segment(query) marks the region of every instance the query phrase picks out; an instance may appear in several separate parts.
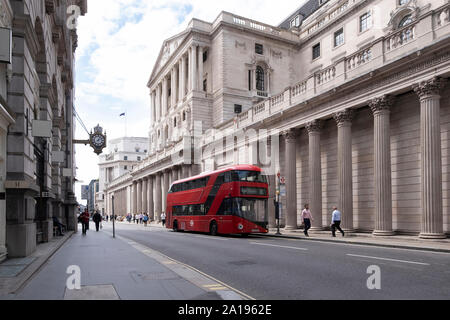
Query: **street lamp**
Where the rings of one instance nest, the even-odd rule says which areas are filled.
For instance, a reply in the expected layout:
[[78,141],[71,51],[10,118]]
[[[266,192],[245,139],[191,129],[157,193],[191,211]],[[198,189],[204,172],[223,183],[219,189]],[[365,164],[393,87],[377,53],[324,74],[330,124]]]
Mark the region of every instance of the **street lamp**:
[[113,238],[115,238],[115,217],[114,202],[115,198],[113,194],[112,199],[112,211],[113,227]]

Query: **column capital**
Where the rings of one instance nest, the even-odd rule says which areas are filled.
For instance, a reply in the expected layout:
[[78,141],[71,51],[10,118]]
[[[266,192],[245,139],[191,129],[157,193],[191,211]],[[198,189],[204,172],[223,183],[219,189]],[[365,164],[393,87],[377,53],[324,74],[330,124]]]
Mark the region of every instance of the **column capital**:
[[375,115],[385,111],[390,111],[390,109],[394,103],[395,98],[393,96],[385,95],[383,96],[372,99],[369,103],[369,107],[371,108],[373,114]]
[[351,109],[346,109],[346,110],[339,112],[333,114],[333,118],[334,118],[338,126],[339,127],[348,126],[350,125],[351,126],[353,119],[354,115],[354,111]]
[[323,122],[320,120],[314,120],[310,122],[306,125],[306,129],[308,133],[309,134],[319,133],[322,131],[323,127]]
[[440,94],[440,90],[444,87],[447,81],[447,80],[440,77],[434,77],[434,78],[424,81],[421,82],[413,85],[413,89],[415,92],[419,97],[421,99],[427,98],[434,95],[438,95]]
[[287,130],[282,132],[282,136],[285,138],[288,143],[291,142],[295,142],[299,135],[299,130],[297,129],[289,129]]

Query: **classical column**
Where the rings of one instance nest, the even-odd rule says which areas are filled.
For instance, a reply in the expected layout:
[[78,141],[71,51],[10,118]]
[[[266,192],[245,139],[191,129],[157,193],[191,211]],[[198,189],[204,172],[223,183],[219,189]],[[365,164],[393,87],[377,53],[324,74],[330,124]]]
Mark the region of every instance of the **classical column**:
[[175,101],[174,89],[175,85],[175,69],[174,66],[171,70],[171,78],[170,85],[171,83],[170,90],[171,94],[170,99],[171,108],[174,108],[176,102]]
[[193,77],[192,76],[193,64],[193,60],[192,55],[193,57],[193,52],[192,47],[189,47],[188,50],[188,62],[187,67],[188,71],[187,87],[187,91],[189,92],[193,89],[192,82]]
[[352,127],[353,111],[349,109],[335,114],[334,117],[337,123],[338,129],[338,191],[339,193],[338,208],[342,215],[342,228],[348,232],[354,231],[353,224],[353,184],[352,175],[353,177],[352,168]]
[[154,190],[154,177],[152,176],[151,175],[148,179],[148,211],[150,218],[155,219],[154,196],[153,197]]
[[162,208],[162,176],[159,172],[155,177],[156,179],[156,183],[155,202],[155,220],[157,221],[161,221],[160,216],[161,218]]
[[150,127],[152,127],[155,121],[154,114],[154,106],[155,108],[154,104],[153,95],[153,91],[151,91],[150,94]]
[[178,78],[179,80],[178,71],[178,67],[176,66],[174,66],[173,75],[173,80],[174,78],[172,90],[173,102],[174,102],[173,105],[175,107],[178,101],[178,90],[179,92],[178,85]]
[[167,77],[165,77],[163,78],[162,87],[162,117],[166,116],[168,112],[168,81]]
[[161,119],[161,88],[160,84],[158,84],[156,90],[156,104],[155,102],[156,108],[156,122],[159,122]]
[[179,64],[179,70],[180,68],[179,77],[179,84],[180,82],[179,90],[180,88],[179,96],[179,100],[182,101],[185,96],[186,88],[186,82],[185,84],[186,77],[185,72],[186,60],[185,56],[183,56]]
[[286,182],[286,187],[287,197],[286,201],[287,205],[286,222],[286,230],[294,230],[298,229],[297,218],[297,181],[296,177],[297,173],[296,152],[296,146],[298,134],[298,130],[292,129],[284,132],[285,144],[285,160]]
[[133,182],[132,191],[132,208],[133,214],[137,214],[138,213],[137,206],[138,201],[137,194],[137,182],[135,181]]
[[185,179],[189,177],[189,169],[188,167],[190,166],[186,165],[182,165],[182,179]]
[[422,224],[420,238],[427,239],[442,239],[447,237],[443,231],[443,202],[442,179],[442,161],[441,138],[440,107],[440,90],[444,87],[445,81],[441,78],[435,77],[433,79],[414,85],[414,90],[420,99],[421,109],[421,165],[422,185],[421,189],[422,197]]
[[178,169],[175,167],[173,167],[172,170],[172,184],[176,181],[178,180]]
[[142,212],[144,213],[148,213],[148,183],[147,178],[144,178],[142,184]]
[[167,169],[163,174],[163,181],[164,185],[162,193],[163,197],[162,198],[163,203],[162,207],[164,212],[166,212],[167,197],[169,186],[169,172]]
[[393,98],[389,96],[382,96],[384,97],[373,99],[369,104],[374,116],[374,142],[375,174],[375,208],[376,214],[375,229],[372,235],[379,236],[394,236],[392,220],[392,180],[390,130],[390,109],[393,103]]
[[323,230],[322,189],[322,179],[321,156],[321,137],[322,123],[319,119],[309,123],[308,123],[306,127],[309,137],[309,161],[310,183],[309,185],[310,189],[310,209],[314,219],[312,223],[312,230],[318,231]]
[[137,213],[141,214],[142,212],[142,180],[139,180],[137,183]]
[[204,71],[203,58],[204,48],[201,46],[199,46],[198,49],[198,89],[199,91],[203,91],[203,75]]
[[193,45],[191,49],[192,51],[192,56],[191,54],[192,59],[191,68],[191,91],[198,90],[198,84],[197,61],[197,46],[195,45]]

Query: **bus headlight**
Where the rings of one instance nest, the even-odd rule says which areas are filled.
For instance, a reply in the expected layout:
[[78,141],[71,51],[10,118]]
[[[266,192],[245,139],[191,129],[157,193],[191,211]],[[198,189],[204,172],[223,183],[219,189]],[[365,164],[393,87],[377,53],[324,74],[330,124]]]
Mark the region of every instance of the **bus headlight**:
[[244,228],[245,227],[241,224],[238,224],[238,229],[242,231]]

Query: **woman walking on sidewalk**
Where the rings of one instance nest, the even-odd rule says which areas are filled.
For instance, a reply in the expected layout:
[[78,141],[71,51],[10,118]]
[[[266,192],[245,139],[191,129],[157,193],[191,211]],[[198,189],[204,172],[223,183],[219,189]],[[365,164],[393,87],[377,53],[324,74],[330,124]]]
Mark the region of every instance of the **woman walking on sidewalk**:
[[314,221],[314,220],[309,209],[309,205],[307,204],[306,203],[305,208],[302,213],[302,217],[304,224],[305,227],[304,232],[305,236],[309,237],[308,231],[311,229],[311,222]]

